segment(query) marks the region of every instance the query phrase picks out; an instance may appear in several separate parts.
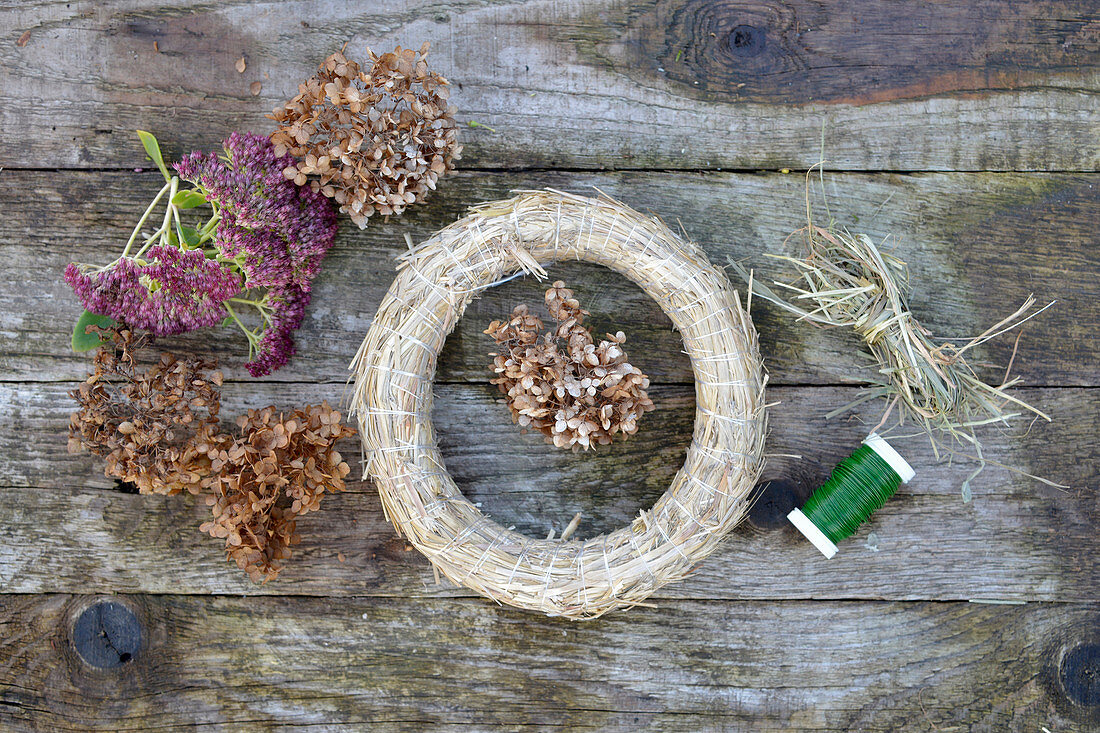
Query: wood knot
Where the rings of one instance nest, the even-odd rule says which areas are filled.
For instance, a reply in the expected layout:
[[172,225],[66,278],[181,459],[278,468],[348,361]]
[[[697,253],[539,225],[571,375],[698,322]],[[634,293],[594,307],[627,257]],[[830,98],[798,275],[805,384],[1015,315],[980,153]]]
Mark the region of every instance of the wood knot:
[[120,667],[132,661],[140,650],[142,639],[141,625],[133,611],[125,605],[114,601],[104,600],[95,603],[84,610],[74,622],[71,638],[74,648],[84,662],[95,668],[104,669]]
[[766,47],[766,33],[764,29],[749,25],[738,25],[728,34],[728,42],[730,51],[734,56],[754,57],[763,53]]
[[790,7],[778,4],[747,4],[726,0],[687,0],[672,13],[665,35],[665,48],[660,60],[669,77],[702,92],[740,98],[769,91],[772,77],[798,71],[801,65],[789,39],[795,22]]
[[1067,652],[1063,658],[1059,673],[1059,677],[1065,696],[1076,705],[1093,708],[1100,707],[1100,644],[1079,644]]
[[749,520],[755,527],[765,530],[773,530],[787,526],[787,515],[794,509],[801,506],[809,497],[813,489],[811,485],[804,481],[786,478],[762,481],[754,489],[754,498],[749,513]]

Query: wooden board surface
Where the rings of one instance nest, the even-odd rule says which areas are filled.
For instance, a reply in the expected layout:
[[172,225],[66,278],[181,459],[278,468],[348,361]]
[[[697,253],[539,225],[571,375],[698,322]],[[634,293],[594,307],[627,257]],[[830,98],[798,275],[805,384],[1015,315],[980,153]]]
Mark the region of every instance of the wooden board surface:
[[[0,410],[0,726],[5,731],[150,730],[481,730],[1098,731],[1100,726],[1100,234],[1100,5],[1094,0],[939,2],[633,0],[311,3],[131,1],[9,4],[0,7]],[[959,493],[972,463],[939,464],[921,439],[897,440],[919,474],[826,562],[784,519],[881,416],[875,404],[827,421],[823,414],[856,398],[862,365],[850,334],[809,329],[759,301],[752,306],[772,384],[768,467],[749,520],[686,581],[662,589],[651,605],[582,624],[505,610],[434,578],[429,563],[393,533],[368,482],[356,481],[301,524],[303,543],[279,580],[255,587],[225,561],[218,542],[196,531],[208,510],[190,497],[143,497],[104,477],[95,459],[65,453],[68,393],[89,367],[67,347],[78,305],[58,275],[70,260],[99,262],[120,243],[156,186],[132,129],[154,130],[170,157],[215,144],[232,129],[267,130],[264,114],[293,93],[296,83],[346,40],[352,54],[432,40],[432,65],[451,78],[466,149],[461,170],[404,217],[341,230],[297,339],[303,355],[265,381],[246,377],[241,339],[225,330],[166,341],[166,347],[216,355],[226,367],[225,416],[262,405],[344,400],[347,368],[393,275],[394,255],[462,215],[468,204],[543,185],[590,195],[597,188],[683,228],[718,263],[737,257],[768,279],[784,273],[767,255],[794,251],[783,239],[804,223],[805,167],[827,158],[825,193],[837,222],[888,242],[912,268],[914,311],[937,336],[972,336],[1015,309],[1029,293],[1057,304],[1023,329],[1012,371],[1027,381],[1020,395],[1052,414],[1056,422],[985,430],[986,457],[1072,486],[1054,490],[993,464],[974,482],[971,502]],[[652,376],[656,407],[636,438],[595,455],[562,453],[515,429],[488,382],[486,323],[542,296],[540,283],[518,279],[475,300],[441,355],[434,414],[446,463],[462,490],[498,521],[539,537],[582,512],[581,538],[622,526],[661,494],[684,459],[694,408],[691,369],[668,319],[628,280],[595,266],[571,264],[551,269],[576,288],[597,330],[626,330],[631,360]],[[1008,336],[976,351],[984,378],[1000,381],[1015,344]]]
[[[1100,191],[1092,176],[1017,174],[850,175],[830,175],[826,185],[831,215],[878,240],[893,235],[889,245],[912,266],[913,307],[928,327],[942,336],[974,336],[1015,310],[1029,294],[1058,304],[1024,329],[1013,371],[1032,385],[1100,386]],[[794,243],[784,247],[786,236],[804,224],[805,178],[801,175],[585,173],[457,174],[424,206],[388,223],[374,222],[365,230],[344,226],[316,287],[304,327],[296,335],[303,355],[270,378],[281,381],[346,381],[348,366],[394,273],[394,257],[405,249],[404,234],[418,242],[461,215],[470,203],[504,197],[513,189],[548,186],[593,195],[596,188],[678,224],[720,264],[732,256],[757,269],[761,277],[792,277],[766,255],[798,251]],[[0,272],[0,378],[31,380],[82,378],[87,360],[70,352],[68,341],[78,303],[59,275],[69,261],[100,261],[105,243],[122,240],[156,188],[152,174],[3,171],[0,175],[0,248],[10,265]],[[566,265],[550,269],[574,285],[597,330],[625,328],[628,354],[655,380],[692,383],[690,366],[669,320],[637,286],[598,266]],[[754,310],[771,379],[776,384],[850,383],[864,366],[851,334],[823,331],[799,324],[770,305],[757,303]],[[441,358],[440,381],[485,381],[492,341],[482,333],[491,319],[505,316],[519,301],[538,305],[544,288],[530,279],[493,289],[471,305]],[[241,365],[247,356],[243,337],[225,328],[173,341],[193,350],[214,350],[235,378],[249,378]],[[984,371],[989,379],[1000,379],[1013,351],[1010,335],[979,350],[977,358],[997,366]]]
[[111,601],[129,606],[144,643],[125,666],[92,670],[75,654],[69,629],[96,597],[43,595],[0,597],[0,653],[15,664],[0,666],[0,721],[11,728],[49,730],[267,729],[270,721],[304,730],[467,730],[499,727],[512,730],[941,730],[1085,730],[1098,720],[1066,695],[1081,683],[1063,661],[1083,644],[1096,642],[1100,615],[1092,604],[853,603],[818,602],[810,615],[800,603],[684,601],[579,624],[502,609],[487,613],[481,601],[416,599],[234,598],[180,595],[113,596]]
[[[467,130],[465,165],[486,168],[805,168],[818,161],[823,130],[828,159],[835,168],[867,170],[1095,170],[1100,163],[1100,129],[1093,123],[1100,80],[1100,8],[1091,0],[1046,0],[1029,3],[989,0],[957,4],[912,0],[896,3],[710,0],[491,1],[445,4],[422,0],[404,3],[212,3],[148,1],[107,4],[85,2],[17,4],[0,8],[0,149],[5,167],[128,168],[144,164],[127,131],[147,128],[167,139],[172,153],[217,142],[228,129],[265,129],[263,115],[294,94],[297,83],[346,41],[353,54],[433,41],[433,65],[452,80],[460,119],[488,126]],[[248,69],[238,74],[234,64],[243,55]]]
[[[959,489],[971,466],[936,464],[929,448],[915,440],[897,443],[921,473],[845,545],[842,557],[827,563],[781,518],[801,495],[803,499],[879,415],[866,407],[847,420],[826,422],[823,413],[855,397],[854,389],[786,388],[773,390],[771,453],[803,455],[803,460],[775,457],[764,478],[794,482],[789,492],[777,489],[766,496],[786,510],[758,506],[753,523],[744,527],[688,581],[665,588],[659,598],[734,599],[872,598],[953,600],[977,598],[1064,601],[1100,601],[1095,529],[1100,510],[1095,494],[1100,428],[1100,396],[1090,389],[1029,390],[1023,394],[1059,416],[1054,424],[988,435],[987,458],[1065,482],[1075,488],[1058,491],[991,465],[974,484],[974,500],[964,504]],[[367,484],[355,483],[348,493],[327,499],[323,513],[302,521],[302,551],[278,582],[257,588],[225,564],[220,544],[196,531],[209,510],[189,497],[147,497],[119,492],[91,457],[67,456],[63,436],[70,405],[63,385],[0,386],[0,411],[13,415],[12,436],[0,444],[0,469],[11,487],[0,492],[0,537],[7,550],[0,563],[0,589],[10,592],[238,593],[332,595],[468,595],[463,589],[436,585],[429,564],[398,538],[383,518],[377,496]],[[561,531],[578,510],[584,516],[577,535],[586,538],[622,526],[660,497],[682,462],[690,436],[694,406],[689,387],[660,388],[653,395],[659,409],[647,416],[641,435],[600,454],[576,455],[551,448],[536,435],[520,435],[487,387],[452,385],[437,389],[436,417],[445,462],[463,491],[498,521],[534,536]],[[298,404],[336,397],[333,386],[272,386],[265,392],[235,386],[227,391],[226,416],[243,409],[243,404]],[[1047,444],[1061,445],[1074,454],[1044,452]],[[56,530],[58,539],[39,542],[46,527]],[[355,443],[347,441],[344,453],[354,455]]]

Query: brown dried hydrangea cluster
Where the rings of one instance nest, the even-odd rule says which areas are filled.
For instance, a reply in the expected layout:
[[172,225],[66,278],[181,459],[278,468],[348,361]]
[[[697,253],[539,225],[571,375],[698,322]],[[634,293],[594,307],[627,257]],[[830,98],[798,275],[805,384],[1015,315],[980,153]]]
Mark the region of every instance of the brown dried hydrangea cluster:
[[327,403],[282,414],[273,407],[250,411],[236,420],[241,433],[235,437],[219,430],[221,375],[211,362],[162,354],[158,362],[143,370],[137,364],[136,353],[149,343],[126,330],[107,331],[113,342],[97,350],[94,373],[72,393],[81,408],[70,417],[69,451],[87,450],[106,459],[105,475],[133,483],[141,493],[176,494],[182,491],[205,495],[214,517],[199,529],[225,541],[226,554],[257,583],[275,577],[291,554],[290,546],[297,543],[296,518],[318,509],[323,493],[343,490],[350,468],[333,446],[339,440],[355,433]]
[[194,359],[181,360],[170,354],[162,354],[158,362],[143,371],[136,365],[135,352],[148,345],[149,336],[137,336],[128,329],[106,332],[93,326],[102,333],[111,335],[113,342],[99,349],[94,357],[94,371],[72,394],[81,408],[70,416],[69,451],[76,453],[82,448],[106,460],[105,474],[136,486],[140,493],[172,495],[185,490],[197,494],[210,484],[211,463],[199,446],[217,436],[222,374],[214,370],[215,363]]
[[485,332],[493,337],[502,350],[495,354],[492,367],[498,378],[492,380],[506,396],[514,419],[520,426],[538,429],[556,446],[587,449],[611,443],[615,434],[632,435],[638,430],[638,417],[655,408],[646,391],[649,385],[648,377],[629,363],[622,347],[626,337],[621,331],[596,344],[582,321],[586,313],[561,280],[557,281],[545,294],[546,307],[558,326],[542,335],[543,323],[524,305],[517,306],[508,322],[493,321]]
[[273,406],[251,411],[236,419],[242,435],[227,446],[212,447],[209,454],[215,479],[211,494],[205,499],[212,508],[213,519],[199,528],[214,537],[225,539],[227,555],[257,583],[275,576],[291,554],[290,547],[300,541],[296,528],[296,518],[318,509],[324,492],[343,491],[350,468],[333,447],[336,441],[354,434],[352,429],[341,424],[341,415],[325,403],[296,410],[289,414],[277,413]]
[[283,172],[301,186],[314,175],[312,186],[335,200],[360,228],[373,213],[398,214],[433,190],[439,177],[452,169],[461,152],[454,117],[455,108],[447,103],[449,92],[447,79],[427,69],[428,42],[418,52],[400,47],[379,56],[368,50],[371,68],[365,71],[338,51],[321,64],[318,73],[299,86],[299,94],[269,115],[280,125],[271,137],[279,156],[288,153],[299,160]]

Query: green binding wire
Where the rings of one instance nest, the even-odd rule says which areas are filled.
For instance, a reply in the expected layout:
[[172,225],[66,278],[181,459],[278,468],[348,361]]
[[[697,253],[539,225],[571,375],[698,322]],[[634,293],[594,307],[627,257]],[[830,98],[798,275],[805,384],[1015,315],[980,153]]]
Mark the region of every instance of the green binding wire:
[[861,446],[835,468],[827,481],[814,492],[802,508],[790,512],[788,519],[828,558],[836,553],[836,543],[848,537],[892,496],[903,482],[908,482],[915,474],[906,461],[881,437],[872,433]]
[[901,484],[901,478],[869,445],[862,445],[836,467],[826,482],[816,490],[801,510],[834,544],[850,536],[872,513],[880,508],[894,494]]

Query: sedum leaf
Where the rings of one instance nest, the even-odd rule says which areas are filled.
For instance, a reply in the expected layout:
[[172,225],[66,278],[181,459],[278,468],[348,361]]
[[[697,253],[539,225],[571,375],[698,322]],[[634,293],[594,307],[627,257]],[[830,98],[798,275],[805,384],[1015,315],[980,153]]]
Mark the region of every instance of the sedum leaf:
[[72,338],[72,347],[75,352],[84,352],[101,346],[105,341],[97,332],[87,333],[87,327],[93,325],[103,328],[108,328],[119,325],[113,319],[85,310],[81,315],[76,323]]
[[201,234],[195,229],[185,225],[177,224],[176,227],[179,239],[188,249],[193,249],[201,244]]
[[186,189],[177,192],[171,201],[173,205],[180,209],[189,209],[207,204],[207,198],[197,191]]
[[155,163],[167,182],[172,178],[164,162],[158,142],[154,135],[146,131],[140,130],[136,130],[146,152],[150,158]]

